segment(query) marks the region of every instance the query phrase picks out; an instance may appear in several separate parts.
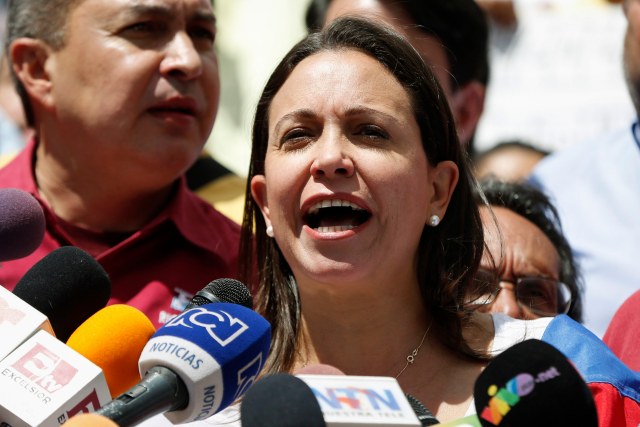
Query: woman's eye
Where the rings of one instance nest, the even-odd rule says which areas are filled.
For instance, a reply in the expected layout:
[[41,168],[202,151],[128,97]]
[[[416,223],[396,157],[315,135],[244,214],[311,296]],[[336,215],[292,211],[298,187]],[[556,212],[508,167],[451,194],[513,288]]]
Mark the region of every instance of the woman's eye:
[[305,139],[310,136],[310,132],[304,129],[294,129],[289,131],[284,135],[282,139],[283,143],[285,142],[294,141],[298,141],[302,139]]
[[357,133],[364,136],[371,138],[377,138],[388,139],[389,135],[383,129],[378,126],[374,125],[364,125],[359,129]]

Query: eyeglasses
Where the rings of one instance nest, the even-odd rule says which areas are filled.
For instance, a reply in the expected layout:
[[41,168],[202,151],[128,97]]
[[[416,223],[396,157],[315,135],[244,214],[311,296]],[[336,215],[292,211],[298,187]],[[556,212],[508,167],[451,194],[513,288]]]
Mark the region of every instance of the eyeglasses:
[[519,277],[511,280],[499,277],[495,272],[483,269],[479,269],[473,282],[465,297],[465,307],[484,312],[489,312],[498,294],[502,289],[501,282],[508,282],[514,285],[516,299],[520,306],[535,314],[546,317],[554,316],[558,314],[566,314],[569,310],[572,298],[568,285],[555,279],[540,277]]

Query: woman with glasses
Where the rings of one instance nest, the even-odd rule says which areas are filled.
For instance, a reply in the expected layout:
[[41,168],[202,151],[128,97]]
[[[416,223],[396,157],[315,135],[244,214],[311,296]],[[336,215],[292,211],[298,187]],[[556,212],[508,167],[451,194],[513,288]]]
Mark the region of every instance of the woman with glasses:
[[482,204],[480,209],[485,231],[486,251],[476,276],[475,284],[467,292],[467,300],[470,306],[484,312],[502,313],[514,318],[531,319],[567,314],[575,320],[582,322],[581,280],[579,271],[568,243],[564,237],[556,209],[544,193],[526,183],[502,181],[490,177],[479,183],[490,209]]

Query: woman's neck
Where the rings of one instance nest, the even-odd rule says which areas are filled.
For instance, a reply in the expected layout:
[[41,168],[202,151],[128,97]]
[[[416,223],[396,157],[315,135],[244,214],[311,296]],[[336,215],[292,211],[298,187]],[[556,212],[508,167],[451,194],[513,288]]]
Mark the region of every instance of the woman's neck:
[[[301,301],[303,309],[303,344],[300,349],[301,356],[297,362],[300,365],[319,362],[332,365],[350,375],[375,375],[396,376],[406,364],[406,357],[419,346],[431,320],[419,296],[419,292],[411,296],[409,292],[399,291],[390,297],[355,292],[351,295],[343,288],[334,292],[310,292],[308,288],[301,287]],[[428,336],[426,336],[422,348],[429,344]]]
[[[303,336],[295,369],[300,369],[308,365],[317,364],[331,365],[348,375],[379,376],[396,377],[403,391],[417,397],[441,422],[464,417],[472,400],[473,386],[485,363],[468,358],[449,348],[440,341],[431,322],[430,314],[425,310],[422,301],[399,301],[395,298],[377,298],[348,304],[343,301],[303,301]],[[488,316],[482,316],[463,333],[474,349],[484,351],[488,350],[494,329],[487,323]],[[415,351],[412,363],[407,364],[407,357]]]

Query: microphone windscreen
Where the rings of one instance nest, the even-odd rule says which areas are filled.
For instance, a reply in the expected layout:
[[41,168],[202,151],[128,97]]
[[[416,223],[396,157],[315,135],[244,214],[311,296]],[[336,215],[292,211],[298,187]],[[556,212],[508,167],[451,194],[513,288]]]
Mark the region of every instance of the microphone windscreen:
[[0,192],[0,262],[18,259],[27,256],[37,249],[42,242],[45,230],[45,218],[42,208],[36,199],[29,193],[15,188],[2,188]]
[[133,307],[123,304],[115,304],[102,309],[90,317],[74,331],[67,341],[67,345],[100,367],[104,373],[112,398],[116,397],[131,388],[141,380],[138,367],[138,360],[144,347],[155,331],[154,326],[144,313]]
[[64,423],[66,427],[119,427],[116,423],[112,421],[108,418],[98,414],[92,413],[85,413],[72,417],[68,422]]
[[253,302],[252,297],[247,287],[241,282],[237,280],[228,278],[220,278],[212,281],[194,296],[185,309],[186,310],[206,304],[220,302],[237,304],[245,307],[251,309],[253,308]]
[[56,249],[34,264],[19,281],[13,291],[14,294],[48,317],[56,337],[65,343],[73,331],[88,318],[99,310],[106,306],[111,294],[111,282],[105,270],[91,255],[79,248],[72,246],[65,246]]
[[295,371],[293,374],[296,375],[333,375],[343,376],[347,375],[337,368],[330,365],[324,364],[312,364]]
[[513,426],[524,427],[577,425],[598,427],[597,416],[593,398],[588,387],[576,369],[562,353],[550,344],[540,340],[530,339],[512,346],[491,361],[477,379],[474,388],[475,407],[481,424],[488,427],[499,426]]
[[281,373],[277,373],[260,378],[247,392],[242,400],[240,410],[242,427],[322,427],[326,426],[319,403],[309,386],[302,380],[292,375]]

